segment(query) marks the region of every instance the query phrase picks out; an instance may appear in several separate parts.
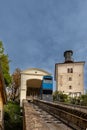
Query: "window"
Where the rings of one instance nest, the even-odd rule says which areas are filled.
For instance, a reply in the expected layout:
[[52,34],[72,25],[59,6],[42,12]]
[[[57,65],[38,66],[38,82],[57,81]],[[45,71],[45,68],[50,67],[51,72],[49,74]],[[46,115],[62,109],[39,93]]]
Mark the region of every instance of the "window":
[[67,73],[69,73],[69,67],[67,70]]
[[73,73],[73,68],[68,68],[67,71],[67,73]]
[[80,82],[77,84],[80,85]]
[[44,79],[43,82],[44,83],[52,83],[52,80],[48,79]]
[[71,68],[71,73],[73,73],[73,68]]
[[69,89],[72,89],[72,86],[69,86]]
[[72,77],[69,77],[69,81],[72,81]]

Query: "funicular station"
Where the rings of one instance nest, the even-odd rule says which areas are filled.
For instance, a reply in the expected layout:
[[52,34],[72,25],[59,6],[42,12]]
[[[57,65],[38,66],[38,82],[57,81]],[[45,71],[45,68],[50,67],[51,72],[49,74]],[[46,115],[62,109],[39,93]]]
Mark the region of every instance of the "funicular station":
[[41,69],[34,68],[30,68],[30,69],[25,70],[21,72],[21,80],[20,95],[20,106],[22,106],[22,103],[23,99],[30,100],[32,100],[34,98],[39,98],[40,94],[40,90],[42,83],[43,76],[50,76],[52,75],[48,72]]

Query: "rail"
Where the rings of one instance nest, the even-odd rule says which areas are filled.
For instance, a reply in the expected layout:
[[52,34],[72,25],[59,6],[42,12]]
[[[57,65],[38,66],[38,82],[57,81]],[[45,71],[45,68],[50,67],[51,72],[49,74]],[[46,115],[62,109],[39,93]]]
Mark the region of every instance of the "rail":
[[34,104],[38,105],[39,107],[51,114],[65,123],[69,126],[73,128],[75,130],[86,130],[87,128],[87,113],[81,111],[76,109],[73,109],[63,105],[53,103],[40,100],[34,99]]
[[58,104],[61,106],[64,106],[70,108],[81,111],[82,112],[87,113],[87,106],[83,106],[74,104],[69,104],[61,102],[56,101],[53,103]]

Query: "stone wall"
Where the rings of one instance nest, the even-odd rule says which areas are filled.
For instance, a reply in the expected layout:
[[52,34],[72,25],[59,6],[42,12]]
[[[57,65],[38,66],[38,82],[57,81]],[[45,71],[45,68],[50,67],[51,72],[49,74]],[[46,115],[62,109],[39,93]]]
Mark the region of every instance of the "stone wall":
[[[62,92],[70,94],[68,93],[78,93],[76,92],[83,94],[84,92],[84,65],[81,61],[81,63],[77,62],[78,63],[72,63],[58,64],[56,66],[56,87],[58,91],[62,91]],[[68,73],[68,69],[71,69],[72,67],[73,72]],[[72,86],[71,87],[71,88],[68,87]]]

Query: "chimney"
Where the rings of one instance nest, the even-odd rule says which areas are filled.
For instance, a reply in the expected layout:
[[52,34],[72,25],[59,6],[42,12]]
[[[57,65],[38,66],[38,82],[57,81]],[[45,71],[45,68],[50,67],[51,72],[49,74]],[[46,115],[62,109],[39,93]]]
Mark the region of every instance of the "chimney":
[[68,50],[64,52],[65,62],[66,63],[73,63],[74,62],[72,57],[73,53],[73,51],[72,50]]

